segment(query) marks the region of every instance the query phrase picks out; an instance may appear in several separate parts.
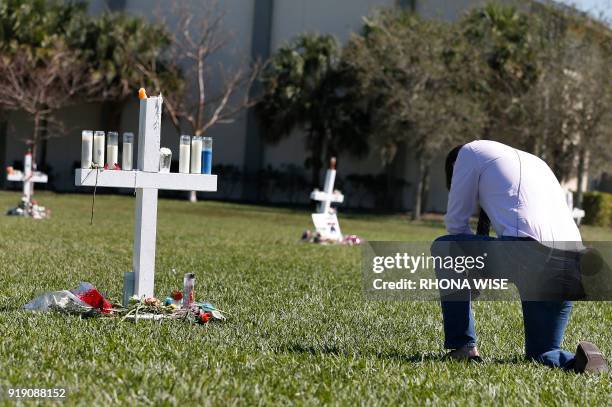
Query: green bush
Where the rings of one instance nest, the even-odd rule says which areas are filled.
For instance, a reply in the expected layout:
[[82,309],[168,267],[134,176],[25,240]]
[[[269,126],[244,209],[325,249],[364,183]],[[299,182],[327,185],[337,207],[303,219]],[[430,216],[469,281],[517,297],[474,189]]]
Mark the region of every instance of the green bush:
[[612,194],[601,192],[588,192],[584,194],[583,201],[583,208],[585,211],[585,215],[583,223],[591,225],[602,226],[608,227],[612,225]]

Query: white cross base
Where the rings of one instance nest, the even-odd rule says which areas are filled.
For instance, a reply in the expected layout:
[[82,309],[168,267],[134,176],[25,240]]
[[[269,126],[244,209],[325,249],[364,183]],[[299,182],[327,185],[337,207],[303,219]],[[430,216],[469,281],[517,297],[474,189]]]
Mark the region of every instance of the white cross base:
[[32,154],[28,151],[24,158],[24,171],[15,171],[8,173],[6,178],[8,181],[19,182],[23,182],[23,195],[27,204],[31,203],[31,196],[33,192],[33,183],[48,183],[48,177],[46,174],[33,170]]
[[[158,189],[197,191],[217,191],[217,175],[174,173],[159,173],[160,153],[160,139],[162,104],[162,96],[155,97],[151,97],[140,100],[140,107],[137,169],[132,171],[89,169],[77,169],[75,173],[75,186],[86,186],[135,188],[136,194],[135,221],[133,249],[133,261],[134,283],[133,291],[127,293],[128,297],[134,294],[140,297],[154,296],[154,288],[157,210]],[[124,290],[124,299],[129,288],[126,283]]]
[[343,239],[336,213],[321,214],[323,213],[316,213],[311,215],[315,229],[320,235],[322,239],[327,240],[341,241]]

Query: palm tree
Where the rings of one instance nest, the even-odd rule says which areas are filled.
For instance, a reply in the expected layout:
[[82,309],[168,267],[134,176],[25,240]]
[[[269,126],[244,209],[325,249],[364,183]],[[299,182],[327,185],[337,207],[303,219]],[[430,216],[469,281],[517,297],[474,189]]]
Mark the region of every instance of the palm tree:
[[290,135],[295,128],[305,129],[305,146],[310,155],[305,160],[305,166],[311,169],[311,181],[314,187],[319,183],[319,175],[324,162],[344,151],[357,156],[365,154],[367,150],[367,117],[358,106],[359,98],[353,91],[352,79],[349,71],[344,70],[340,61],[340,48],[335,38],[329,35],[304,34],[297,37],[290,43],[282,47],[273,55],[260,76],[263,87],[263,96],[256,109],[266,130],[266,141],[276,143]]
[[463,36],[479,55],[473,62],[481,65],[481,75],[475,79],[475,87],[481,91],[482,99],[487,116],[487,122],[483,131],[483,138],[495,138],[513,137],[504,134],[504,130],[510,128],[513,121],[519,120],[516,115],[521,113],[517,102],[522,95],[527,92],[537,79],[536,54],[530,35],[532,21],[527,14],[519,12],[515,7],[492,3],[480,8],[474,9],[460,22],[463,32]]

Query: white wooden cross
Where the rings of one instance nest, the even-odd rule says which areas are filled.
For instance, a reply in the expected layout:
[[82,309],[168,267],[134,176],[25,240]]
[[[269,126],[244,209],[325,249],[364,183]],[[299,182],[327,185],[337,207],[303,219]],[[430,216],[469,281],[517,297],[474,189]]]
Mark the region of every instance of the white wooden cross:
[[315,226],[315,229],[322,239],[326,240],[339,241],[343,238],[335,211],[331,207],[331,203],[343,203],[344,197],[340,191],[334,190],[334,186],[336,174],[336,160],[334,156],[330,161],[330,166],[326,173],[324,187],[323,191],[316,189],[312,192],[310,196],[312,200],[318,201],[317,209],[317,213],[312,214],[312,219]]
[[566,201],[568,206],[572,213],[572,216],[578,226],[580,226],[581,221],[584,217],[586,212],[582,209],[574,207],[573,202],[573,192],[569,190],[565,190],[566,197]]
[[148,297],[154,294],[155,253],[156,243],[157,203],[159,189],[195,191],[217,191],[217,175],[177,173],[159,173],[160,157],[160,141],[162,102],[162,96],[145,98],[140,100],[140,108],[138,142],[138,159],[136,169],[132,171],[92,169],[77,169],[75,175],[75,186],[85,186],[135,188],[136,192],[135,223],[133,249],[133,293],[128,285],[129,273],[125,276],[124,299],[134,294],[140,297]]
[[45,174],[37,171],[33,171],[33,163],[31,150],[25,154],[24,161],[24,172],[14,170],[7,173],[7,180],[10,181],[23,182],[23,195],[27,204],[31,204],[31,199],[34,187],[34,183],[48,183],[48,176]]
[[336,158],[332,157],[330,161],[330,166],[326,173],[324,187],[323,191],[316,189],[311,193],[311,199],[319,202],[317,206],[317,212],[321,214],[328,214],[331,209],[331,203],[342,203],[344,200],[344,196],[340,191],[334,190],[334,186],[336,174]]

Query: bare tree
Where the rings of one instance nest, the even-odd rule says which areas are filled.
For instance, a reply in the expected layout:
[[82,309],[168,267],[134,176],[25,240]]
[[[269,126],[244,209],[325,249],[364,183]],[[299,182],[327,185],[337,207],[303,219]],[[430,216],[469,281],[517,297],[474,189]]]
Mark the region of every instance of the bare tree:
[[37,52],[32,48],[24,47],[17,52],[4,52],[0,54],[0,106],[6,110],[23,110],[32,117],[34,125],[32,133],[25,138],[26,142],[31,148],[34,162],[36,162],[37,155],[40,142],[49,137],[48,127],[50,124],[61,125],[55,116],[58,110],[74,103],[76,98],[89,94],[95,94],[99,84],[92,79],[83,63],[74,52],[58,44],[44,52]]
[[522,110],[520,117],[513,125],[520,137],[519,143],[547,162],[562,183],[575,177],[577,181],[574,205],[581,206],[584,179],[588,172],[602,170],[612,157],[612,149],[610,145],[610,46],[612,42],[607,28],[574,12],[570,9],[561,14],[545,8],[542,14],[534,16],[533,44],[536,50],[535,60],[537,64],[538,78],[530,90],[523,95],[516,103]]
[[578,207],[582,207],[582,200],[585,178],[590,168],[594,170],[603,163],[608,163],[612,157],[612,150],[610,146],[611,92],[609,53],[610,42],[608,38],[607,47],[593,42],[583,42],[575,48],[573,57],[565,71],[567,77],[563,101],[565,108],[565,113],[563,123],[564,139],[576,145],[575,174],[577,182],[575,203]]
[[[239,113],[255,104],[255,99],[250,95],[249,91],[260,70],[260,63],[246,63],[233,70],[228,69],[220,63],[214,64],[213,60],[221,51],[229,46],[228,36],[223,33],[222,24],[225,14],[218,6],[216,2],[209,2],[201,12],[204,17],[195,18],[192,12],[183,3],[173,0],[171,8],[171,16],[176,19],[170,34],[171,43],[166,60],[175,63],[182,74],[182,81],[176,85],[176,89],[170,94],[164,92],[164,107],[173,125],[179,133],[189,133],[195,136],[202,136],[215,125],[231,123]],[[138,69],[151,80],[158,92],[162,92],[163,77],[157,75],[156,60],[140,60],[136,57]],[[165,18],[158,12],[159,20],[166,23]],[[195,201],[195,193],[191,192],[190,200]]]

